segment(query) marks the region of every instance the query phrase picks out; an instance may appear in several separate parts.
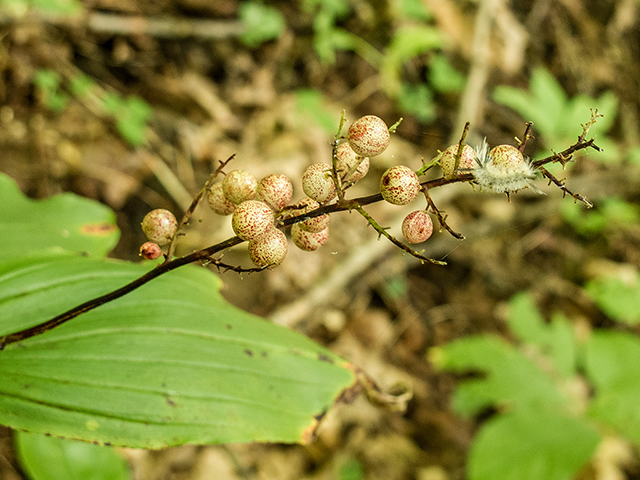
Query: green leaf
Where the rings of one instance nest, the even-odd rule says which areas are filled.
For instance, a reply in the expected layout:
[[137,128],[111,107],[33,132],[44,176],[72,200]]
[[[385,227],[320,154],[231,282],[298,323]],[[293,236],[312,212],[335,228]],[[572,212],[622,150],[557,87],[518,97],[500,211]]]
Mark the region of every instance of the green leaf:
[[640,446],[640,384],[640,341],[637,337],[625,332],[603,331],[597,331],[592,334],[586,348],[585,368],[588,376],[595,388],[595,395],[590,406],[590,414],[594,417],[613,427],[615,431],[619,432]]
[[466,79],[463,74],[453,67],[445,55],[436,55],[429,63],[428,77],[430,83],[436,91],[445,93],[458,92],[462,91],[466,83]]
[[281,12],[277,8],[254,2],[245,2],[241,4],[239,14],[245,30],[241,37],[242,41],[251,48],[255,48],[264,42],[278,38],[284,31],[286,24]]
[[336,114],[329,109],[326,104],[322,93],[317,90],[311,89],[301,89],[295,92],[296,101],[295,104],[297,113],[306,118],[310,118],[314,121],[329,134],[334,134],[337,128]]
[[457,340],[446,345],[435,356],[436,364],[443,369],[456,372],[467,372],[471,371],[482,372],[484,377],[465,381],[456,390],[453,404],[456,411],[463,415],[475,415],[484,408],[494,405],[505,405],[516,410],[536,409],[555,410],[566,407],[567,401],[559,392],[549,376],[545,375],[536,364],[514,347],[497,337],[491,336],[474,336]]
[[433,99],[433,94],[427,85],[418,85],[402,84],[401,92],[398,97],[398,101],[400,109],[414,115],[421,122],[427,123],[433,120],[436,116],[435,105]]
[[624,279],[617,277],[599,277],[589,282],[586,286],[586,291],[596,302],[603,312],[613,319],[619,321],[632,325],[640,324],[640,275],[636,272],[632,279]]
[[24,432],[15,432],[15,442],[18,459],[31,480],[127,480],[131,478],[127,462],[111,448],[89,444],[84,442],[72,441]]
[[529,411],[502,415],[488,421],[481,429],[472,446],[469,459],[469,480],[566,480],[574,478],[580,468],[586,464],[594,452],[599,439],[599,434],[587,424],[577,419],[552,412]]
[[68,193],[57,195],[45,200],[33,200],[23,195],[14,181],[9,177],[0,173],[0,204],[4,206],[0,210],[0,229],[3,237],[0,252],[0,261],[13,258],[33,252],[40,252],[55,246],[72,251],[83,252],[96,256],[105,256],[115,245],[119,238],[119,231],[116,225],[115,214],[107,207],[96,202]]
[[[145,448],[159,448],[187,443],[199,444],[250,441],[301,442],[316,422],[316,417],[327,410],[342,390],[356,381],[347,363],[305,337],[269,323],[229,305],[218,292],[220,280],[205,268],[189,266],[167,273],[131,293],[88,312],[48,332],[8,346],[0,354],[0,422],[13,428],[100,443]],[[45,321],[56,314],[124,284],[146,272],[149,266],[59,254],[11,261],[0,264],[0,323],[3,333]]]
[[551,359],[556,370],[566,377],[574,376],[577,350],[574,333],[568,320],[563,315],[555,314],[552,320],[548,325],[538,311],[530,295],[522,293],[514,296],[510,302],[509,315],[507,320],[512,331],[523,341],[537,346],[542,354],[546,355]]

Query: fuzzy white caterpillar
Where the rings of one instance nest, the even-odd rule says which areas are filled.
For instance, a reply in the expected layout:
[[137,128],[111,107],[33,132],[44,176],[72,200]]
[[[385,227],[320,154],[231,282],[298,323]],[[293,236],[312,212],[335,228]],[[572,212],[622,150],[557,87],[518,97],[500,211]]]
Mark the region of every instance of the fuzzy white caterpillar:
[[473,174],[476,183],[497,193],[505,193],[516,192],[527,187],[540,194],[545,194],[532,183],[536,178],[536,170],[517,148],[510,145],[502,145],[494,147],[490,152],[485,138],[481,145],[477,146],[475,150],[477,165],[468,171]]

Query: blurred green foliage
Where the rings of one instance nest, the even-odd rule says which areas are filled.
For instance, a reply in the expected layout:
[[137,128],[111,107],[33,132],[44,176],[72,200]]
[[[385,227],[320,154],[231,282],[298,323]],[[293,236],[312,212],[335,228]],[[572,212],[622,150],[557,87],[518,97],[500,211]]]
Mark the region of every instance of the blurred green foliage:
[[70,16],[77,14],[81,11],[82,5],[78,0],[0,0],[0,11],[15,17],[20,17],[26,15],[31,10],[35,10],[43,14],[48,14]]
[[245,30],[241,37],[242,41],[249,47],[254,48],[264,42],[278,38],[284,32],[285,26],[285,21],[280,11],[274,7],[267,6],[256,2],[250,1],[241,4],[239,12],[240,18],[244,26]]
[[[555,314],[548,323],[538,311],[529,294],[518,294],[511,300],[507,323],[519,343],[515,344],[493,335],[478,335],[456,340],[441,348],[433,349],[430,356],[438,368],[460,373],[477,372],[458,386],[453,399],[454,410],[465,416],[477,415],[491,409],[498,411],[483,423],[471,447],[468,469],[469,480],[517,479],[522,480],[561,480],[574,477],[593,455],[600,440],[612,432],[640,446],[640,374],[636,368],[640,360],[640,339],[631,333],[594,330],[586,340],[578,336],[569,320],[561,314]],[[590,284],[586,288],[599,306],[615,320],[631,323],[640,322],[640,294],[638,283],[624,285],[609,279]],[[591,395],[587,395],[586,384],[596,391]]]
[[586,237],[591,237],[616,229],[623,229],[635,226],[640,222],[640,207],[619,197],[609,197],[600,201],[591,209],[586,209],[581,205],[570,202],[563,202],[560,207],[563,218],[568,224],[572,226],[577,233]]

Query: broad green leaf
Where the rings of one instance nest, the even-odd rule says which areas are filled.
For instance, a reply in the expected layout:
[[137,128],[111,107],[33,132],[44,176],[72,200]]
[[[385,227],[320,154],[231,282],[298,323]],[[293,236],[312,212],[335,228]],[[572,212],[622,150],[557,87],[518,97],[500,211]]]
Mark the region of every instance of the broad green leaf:
[[556,413],[533,410],[501,415],[488,421],[481,429],[472,446],[469,459],[469,480],[568,480],[575,477],[581,467],[585,465],[593,454],[599,440],[599,434],[583,421]]
[[[187,443],[203,444],[208,443],[251,441],[301,442],[312,428],[318,416],[327,410],[341,391],[355,381],[347,363],[305,337],[252,316],[228,304],[218,292],[220,283],[216,276],[202,267],[188,266],[163,275],[131,293],[88,312],[44,334],[7,346],[0,354],[0,423],[18,429],[101,443],[146,448],[156,448]],[[60,254],[12,261],[0,265],[0,324],[3,332],[36,324],[146,273],[148,266]]]
[[72,251],[85,252],[94,256],[104,256],[115,246],[119,237],[119,231],[116,225],[114,213],[107,207],[96,202],[68,193],[57,195],[45,200],[33,200],[23,195],[14,181],[9,177],[0,173],[0,230],[2,234],[2,247],[0,251],[0,261],[45,250],[55,246]]
[[602,310],[606,314],[613,319],[619,321],[632,325],[640,324],[640,276],[637,271],[633,279],[626,280],[616,277],[600,277],[588,283],[586,287],[586,291],[595,301]]
[[551,359],[556,370],[567,378],[575,373],[575,364],[577,352],[573,330],[567,319],[559,314],[554,315],[551,322],[546,323],[529,295],[525,293],[514,295],[510,302],[509,315],[507,319],[511,330],[524,342],[537,346],[540,351]]
[[[543,68],[537,68],[533,70],[530,81],[530,91],[532,96],[532,100],[538,104],[539,108],[543,108],[546,112],[546,118],[545,122],[549,122],[549,128],[556,137],[567,127],[561,123],[565,120],[562,117],[569,103],[568,98],[562,87],[549,71]],[[588,110],[583,113],[588,114]]]
[[550,378],[537,367],[535,363],[511,345],[497,337],[489,336],[474,336],[457,340],[446,345],[434,357],[438,366],[443,369],[456,372],[480,372],[482,377],[465,381],[457,387],[454,398],[454,409],[462,415],[472,415],[478,413],[481,409],[494,405],[506,405],[513,409],[544,409],[555,410],[566,407],[566,402]]
[[609,425],[637,444],[640,444],[640,378],[640,341],[637,337],[625,332],[599,331],[593,333],[587,345],[585,365],[587,374],[595,388],[595,396],[590,405],[590,411],[591,415]]
[[66,440],[25,432],[16,432],[15,445],[19,461],[31,480],[127,480],[131,478],[126,461],[112,448],[90,444],[85,442]]

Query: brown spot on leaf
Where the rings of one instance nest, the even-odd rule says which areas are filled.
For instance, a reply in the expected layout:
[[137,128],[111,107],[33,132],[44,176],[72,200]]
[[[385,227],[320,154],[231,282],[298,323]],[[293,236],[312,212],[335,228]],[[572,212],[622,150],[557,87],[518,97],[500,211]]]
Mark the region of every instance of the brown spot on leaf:
[[330,358],[327,356],[323,354],[318,354],[318,360],[324,362],[331,363],[329,364],[334,364],[334,361]]
[[254,356],[254,352],[253,351],[249,349],[245,349],[244,352],[246,354],[250,357],[253,357]]
[[92,236],[107,236],[113,233],[117,230],[117,226],[113,224],[105,222],[93,224],[86,224],[82,226],[80,230],[82,234]]

